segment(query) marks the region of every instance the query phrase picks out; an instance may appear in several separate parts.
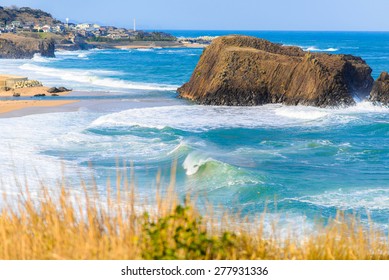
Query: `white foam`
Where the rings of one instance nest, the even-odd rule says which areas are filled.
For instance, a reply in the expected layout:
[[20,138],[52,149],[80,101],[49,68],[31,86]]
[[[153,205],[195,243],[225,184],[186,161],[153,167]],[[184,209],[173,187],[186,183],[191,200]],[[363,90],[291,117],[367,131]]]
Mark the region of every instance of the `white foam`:
[[[148,90],[169,91],[176,90],[178,86],[167,85],[159,84],[152,84],[138,83],[112,78],[106,77],[109,75],[118,75],[116,71],[96,70],[86,70],[74,69],[70,70],[66,69],[59,69],[47,67],[40,66],[32,64],[23,64],[20,69],[29,71],[40,74],[40,75],[58,78],[62,80],[76,82],[84,84],[88,84],[96,86],[105,88],[128,89]],[[119,73],[121,75],[123,73]]]
[[335,208],[341,210],[359,209],[362,210],[364,209],[369,210],[389,210],[389,189],[366,189],[356,191],[350,190],[344,191],[342,190],[330,192],[326,192],[322,194],[301,197],[299,198],[286,199],[315,205],[321,207],[331,208]]
[[33,58],[31,60],[35,62],[44,63],[53,62],[51,61],[58,60],[57,58],[52,58],[42,57],[41,54],[34,54]]
[[78,112],[74,113],[54,113],[47,117],[47,115],[33,115],[16,118],[0,118],[1,133],[0,158],[0,183],[1,187],[7,187],[17,191],[15,187],[15,179],[21,180],[23,185],[26,178],[30,188],[35,188],[39,187],[41,178],[47,183],[47,187],[56,187],[56,181],[63,177],[62,166],[66,174],[76,174],[79,172],[83,172],[83,168],[76,167],[73,163],[43,154],[43,151],[50,150],[57,145],[63,134],[72,129],[76,129],[84,124],[87,119],[83,113]]
[[308,47],[301,47],[304,51],[321,52],[335,52],[340,50],[337,48],[331,48],[333,47],[321,49],[314,46],[310,46]]
[[358,114],[377,113],[389,113],[389,107],[376,105],[368,101],[357,102],[356,106],[346,107],[348,108],[336,109],[336,111],[340,114]]
[[186,171],[187,176],[191,176],[197,173],[201,167],[202,166],[209,162],[215,161],[215,160],[200,153],[196,152],[193,152],[188,155],[184,161],[182,166]]
[[90,50],[81,50],[77,51],[57,51],[55,52],[56,56],[72,57],[85,56],[93,52]]
[[152,48],[138,48],[134,50],[137,50],[135,51],[144,52],[151,52],[155,50]]
[[202,131],[221,128],[255,128],[278,127],[297,127],[306,126],[310,127],[342,125],[352,122],[369,122],[368,117],[373,117],[379,114],[385,114],[389,113],[389,108],[374,105],[368,102],[362,102],[353,107],[333,109],[327,108],[319,108],[303,106],[285,106],[277,104],[271,104],[263,106],[251,107],[238,107],[190,105],[165,106],[161,107],[143,108],[137,108],[103,116],[95,120],[90,127],[108,127],[135,126],[159,129],[170,128],[191,131]]
[[306,107],[300,106],[295,106],[292,111],[290,107],[284,107],[277,109],[276,110],[276,115],[285,117],[298,119],[305,120],[314,120],[318,119],[323,118],[329,115],[329,112],[321,109],[319,108]]
[[[167,127],[184,130],[195,131],[200,131],[225,127],[232,128],[243,127],[247,128],[270,127],[274,126],[278,127],[296,125],[301,125],[308,119],[312,119],[325,116],[325,114],[321,114],[315,113],[314,118],[309,117],[309,112],[303,113],[298,113],[299,118],[296,118],[294,111],[296,107],[283,106],[271,104],[271,105],[252,107],[196,106],[173,106],[150,108],[133,109],[101,117],[93,122],[91,126],[101,126],[105,127],[116,126],[137,126],[151,128],[162,129]],[[278,109],[282,108],[281,114]],[[292,119],[289,115],[293,115]],[[314,111],[314,108],[309,109]]]

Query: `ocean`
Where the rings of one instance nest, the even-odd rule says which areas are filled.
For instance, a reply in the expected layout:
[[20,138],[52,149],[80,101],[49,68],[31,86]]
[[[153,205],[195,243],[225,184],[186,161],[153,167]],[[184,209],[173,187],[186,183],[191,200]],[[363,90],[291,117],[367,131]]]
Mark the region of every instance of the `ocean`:
[[[176,185],[178,194],[182,197],[189,193],[198,198],[198,204],[211,203],[243,215],[259,215],[266,209],[270,217],[268,224],[275,218],[283,224],[297,228],[334,217],[338,209],[356,214],[367,224],[370,216],[377,226],[387,230],[389,211],[389,109],[358,100],[356,107],[329,109],[275,104],[256,107],[222,107],[202,106],[177,98],[176,88],[189,80],[203,49],[177,49],[91,50],[87,51],[57,52],[54,59],[37,56],[30,60],[0,60],[1,72],[24,75],[41,81],[47,86],[65,86],[75,89],[72,94],[58,99],[73,99],[81,102],[62,107],[11,113],[0,119],[0,169],[1,191],[12,197],[18,195],[21,184],[27,181],[33,193],[42,184],[54,186],[64,177],[75,191],[82,191],[80,180],[90,181],[93,176],[102,195],[106,194],[107,179],[114,183],[118,167],[128,171],[133,166],[134,180],[141,196],[149,197],[155,193],[158,171],[162,176],[162,184],[169,185],[171,165],[177,160]],[[186,37],[215,36],[230,34],[244,34],[263,38],[286,45],[296,45],[313,52],[343,53],[361,56],[373,68],[373,75],[376,79],[381,71],[389,70],[389,33],[346,32],[202,31],[170,31],[173,35]]]

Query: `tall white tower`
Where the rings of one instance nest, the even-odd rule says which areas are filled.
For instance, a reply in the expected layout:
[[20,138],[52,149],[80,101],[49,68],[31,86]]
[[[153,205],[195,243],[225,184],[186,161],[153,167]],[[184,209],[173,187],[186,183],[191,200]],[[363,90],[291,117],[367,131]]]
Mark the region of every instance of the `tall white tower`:
[[66,28],[69,28],[69,18],[66,18]]
[[136,31],[136,19],[134,17],[134,26],[133,29],[135,33]]

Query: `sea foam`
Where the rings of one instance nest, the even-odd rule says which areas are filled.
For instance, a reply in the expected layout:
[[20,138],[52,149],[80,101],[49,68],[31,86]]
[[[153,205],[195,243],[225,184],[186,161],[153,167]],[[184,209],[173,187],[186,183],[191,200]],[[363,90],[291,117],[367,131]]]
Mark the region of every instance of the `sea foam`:
[[287,200],[300,202],[301,203],[305,203],[327,208],[335,208],[341,210],[357,209],[362,210],[389,210],[389,189],[379,188],[374,189],[356,190],[349,190],[345,191],[341,190],[329,192],[326,192],[322,194],[287,199]]
[[319,52],[336,52],[340,50],[338,48],[334,48],[330,47],[331,48],[325,48],[323,49],[312,46],[308,46],[310,47],[301,47],[304,51]]
[[152,84],[140,83],[132,82],[114,78],[106,77],[109,75],[122,75],[114,71],[100,70],[88,70],[74,69],[70,70],[66,69],[60,69],[48,67],[40,66],[32,64],[27,63],[20,66],[20,69],[33,72],[45,76],[58,78],[62,80],[76,82],[83,84],[88,84],[104,88],[124,89],[145,90],[169,91],[176,90],[177,86],[168,85]]

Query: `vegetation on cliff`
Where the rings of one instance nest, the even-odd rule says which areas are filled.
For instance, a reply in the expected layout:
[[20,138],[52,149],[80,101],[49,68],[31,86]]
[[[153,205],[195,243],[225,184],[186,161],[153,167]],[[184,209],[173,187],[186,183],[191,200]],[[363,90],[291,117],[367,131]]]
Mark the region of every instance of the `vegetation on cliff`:
[[31,22],[35,24],[44,24],[53,25],[61,22],[53,18],[51,14],[38,9],[34,9],[27,7],[23,7],[19,8],[15,6],[7,7],[0,7],[0,24],[6,25],[12,21],[27,22]]

